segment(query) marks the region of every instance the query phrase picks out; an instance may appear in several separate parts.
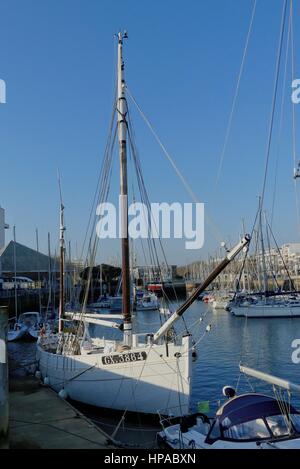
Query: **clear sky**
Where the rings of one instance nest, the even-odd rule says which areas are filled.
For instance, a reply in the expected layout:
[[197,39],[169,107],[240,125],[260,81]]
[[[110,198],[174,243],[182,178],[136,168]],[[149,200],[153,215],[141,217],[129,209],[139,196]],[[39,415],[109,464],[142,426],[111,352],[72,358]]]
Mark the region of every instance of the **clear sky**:
[[[114,35],[120,28],[128,30],[129,38],[125,47],[126,77],[129,87],[192,188],[218,227],[224,239],[235,242],[240,231],[242,217],[250,231],[262,185],[283,0],[258,0],[255,17],[231,131],[219,182],[216,186],[218,167],[253,6],[253,0],[151,0],[0,0],[0,76],[7,84],[7,103],[0,106],[0,148],[1,168],[0,203],[6,210],[6,222],[16,227],[18,241],[33,247],[35,242],[35,228],[39,229],[41,248],[46,251],[47,231],[51,232],[53,244],[58,245],[58,193],[56,171],[60,169],[66,213],[68,237],[79,251],[84,237],[89,213],[104,150],[113,97],[116,50]],[[274,132],[266,194],[266,209],[270,211],[273,199],[276,157],[278,161],[274,226],[279,242],[299,241],[294,187],[291,136],[291,64],[289,58],[282,137],[278,139],[279,105],[276,109]],[[137,113],[133,112],[137,144],[143,164],[144,175],[151,201],[192,202],[188,194]],[[181,264],[198,259],[219,247],[207,224],[205,246],[201,251],[185,251],[182,241],[171,241],[166,248],[168,262]],[[298,51],[300,47],[300,5],[295,2],[294,31],[296,52],[295,73],[300,78]],[[110,242],[101,257],[103,261],[118,254],[118,248]],[[300,124],[300,103],[296,108],[296,135]],[[279,102],[282,94],[283,62],[279,84]],[[12,238],[12,230],[8,230],[7,240]]]

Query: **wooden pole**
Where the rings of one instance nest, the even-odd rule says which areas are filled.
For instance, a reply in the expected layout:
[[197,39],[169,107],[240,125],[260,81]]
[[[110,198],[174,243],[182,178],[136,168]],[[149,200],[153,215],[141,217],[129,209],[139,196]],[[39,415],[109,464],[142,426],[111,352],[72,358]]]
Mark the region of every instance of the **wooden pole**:
[[119,200],[121,211],[121,222],[122,266],[122,312],[124,319],[124,344],[131,347],[132,343],[132,328],[130,295],[129,251],[128,226],[128,195],[127,172],[127,146],[126,142],[127,132],[127,123],[126,119],[127,113],[127,105],[125,93],[124,65],[123,58],[123,39],[127,39],[127,32],[123,33],[119,32],[118,37],[118,98],[117,102],[118,120],[119,153],[120,163],[120,196]]
[[8,434],[9,419],[8,384],[8,368],[7,345],[8,317],[7,307],[0,306],[0,311],[0,449],[9,449]]

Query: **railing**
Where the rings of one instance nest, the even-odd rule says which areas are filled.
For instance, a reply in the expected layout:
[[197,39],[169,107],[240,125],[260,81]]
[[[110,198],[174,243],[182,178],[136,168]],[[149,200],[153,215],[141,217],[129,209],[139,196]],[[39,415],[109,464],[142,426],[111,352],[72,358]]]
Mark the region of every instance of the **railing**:
[[[35,288],[17,288],[16,293],[18,297],[29,296],[34,296],[40,294],[38,293],[44,294],[48,294],[50,289],[46,288],[41,288],[43,289]],[[11,298],[15,296],[15,291],[14,289],[0,289],[0,298]],[[57,287],[54,291],[58,293],[58,289]],[[52,287],[52,292],[53,290],[53,288]]]

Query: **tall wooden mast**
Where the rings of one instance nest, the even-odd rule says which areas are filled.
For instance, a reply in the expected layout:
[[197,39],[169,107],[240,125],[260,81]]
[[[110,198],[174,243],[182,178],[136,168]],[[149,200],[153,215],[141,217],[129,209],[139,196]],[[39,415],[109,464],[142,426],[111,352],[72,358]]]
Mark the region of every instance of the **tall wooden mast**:
[[127,172],[127,146],[126,142],[127,134],[127,105],[125,93],[124,67],[123,56],[123,40],[127,38],[127,33],[118,32],[118,83],[117,106],[118,130],[119,147],[120,169],[120,195],[119,199],[120,209],[120,232],[122,247],[122,312],[124,320],[124,344],[131,347],[132,343],[132,326],[130,306],[130,284],[129,261],[128,217],[128,195]]

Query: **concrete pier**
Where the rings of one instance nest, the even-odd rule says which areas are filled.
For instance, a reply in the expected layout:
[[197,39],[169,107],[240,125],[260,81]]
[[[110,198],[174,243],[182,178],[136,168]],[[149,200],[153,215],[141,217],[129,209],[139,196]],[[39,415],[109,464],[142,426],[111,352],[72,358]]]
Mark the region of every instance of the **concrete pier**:
[[9,414],[8,391],[8,363],[7,348],[7,344],[6,337],[7,339],[8,321],[8,313],[6,307],[0,307],[0,449],[4,449],[8,448],[8,428]]
[[21,378],[14,378],[10,379],[10,401],[9,432],[10,448],[47,449],[105,449],[115,448],[115,445],[109,443],[109,436],[67,402],[59,398],[57,394],[49,388],[42,386],[35,378],[26,376]]

